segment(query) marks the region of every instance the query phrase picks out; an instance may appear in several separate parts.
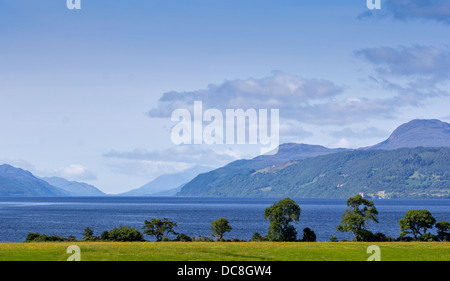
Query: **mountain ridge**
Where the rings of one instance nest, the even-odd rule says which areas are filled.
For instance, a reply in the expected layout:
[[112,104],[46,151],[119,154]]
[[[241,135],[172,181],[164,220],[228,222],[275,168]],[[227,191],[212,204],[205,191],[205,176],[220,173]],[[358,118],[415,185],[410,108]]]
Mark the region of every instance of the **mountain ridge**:
[[[431,183],[435,178],[443,179],[450,164],[446,158],[442,159],[439,154],[433,154],[433,150],[423,152],[419,147],[450,147],[450,125],[437,119],[426,120],[422,119],[415,119],[401,125],[392,133],[388,139],[374,146],[353,150],[340,149],[336,150],[329,150],[312,145],[298,144],[290,144],[284,148],[291,146],[288,150],[296,147],[299,151],[313,147],[319,151],[318,155],[308,154],[312,157],[300,157],[294,154],[289,155],[289,159],[277,156],[259,156],[249,160],[239,160],[205,174],[199,175],[183,187],[177,196],[217,196],[221,197],[236,196],[301,196],[301,192],[294,192],[296,188],[301,187],[305,184],[319,188],[316,183],[331,184],[331,186],[346,186],[347,184],[340,181],[337,175],[339,171],[334,171],[333,178],[336,182],[329,181],[325,183],[316,171],[324,167],[337,170],[341,167],[332,166],[326,161],[341,161],[342,165],[352,166],[346,160],[350,154],[354,156],[348,161],[358,161],[368,167],[371,165],[362,156],[370,155],[371,150],[378,154],[373,156],[373,161],[385,161],[385,166],[375,167],[379,169],[392,170],[403,175],[403,180],[408,183],[412,181],[410,177],[427,178]],[[421,174],[415,175],[422,167],[403,165],[390,155],[404,159],[405,163],[409,161],[418,161],[409,159],[411,153],[422,153],[426,157],[431,154],[442,162],[431,169],[438,174],[425,175]],[[286,173],[290,169],[300,168],[304,170],[310,169],[302,163],[314,164],[315,170],[303,176],[308,177],[314,174],[311,182],[302,183],[301,178],[296,182],[288,179],[295,179],[302,170],[292,171],[292,174]],[[369,176],[371,174],[370,169],[358,175],[361,179],[352,184],[363,184],[370,181]],[[334,193],[319,193],[309,192],[302,195],[322,197],[326,194],[330,196],[339,196]],[[278,184],[278,188],[284,188],[285,193],[273,191],[277,188],[265,182],[277,182],[286,184]],[[391,167],[389,163],[395,163],[404,170],[399,170],[395,167]],[[414,183],[415,188],[422,189],[427,186]],[[280,155],[284,155],[282,144],[279,151]],[[439,183],[432,182],[436,187],[443,188]],[[353,193],[359,189],[351,187]],[[408,177],[402,174],[412,172]],[[404,171],[408,168],[417,170]],[[313,161],[323,161],[323,163],[317,163]],[[253,187],[258,191],[249,190]],[[267,162],[260,162],[264,158]],[[359,169],[355,165],[352,169]],[[347,185],[343,190],[349,189]],[[306,153],[300,156],[308,156]],[[283,175],[277,177],[277,173]],[[397,181],[396,184],[404,184]],[[236,190],[237,186],[242,190]],[[442,149],[443,153],[448,151]],[[402,196],[396,194],[391,196]],[[336,159],[333,155],[338,155]],[[419,194],[423,197],[427,195]]]
[[69,193],[70,196],[102,196],[106,195],[106,194],[94,186],[86,183],[74,181],[70,181],[63,178],[57,177],[42,177],[41,179],[47,182],[51,185],[59,188],[64,190]]
[[7,164],[2,164],[4,165],[0,165],[0,196],[20,196],[18,197],[27,196],[40,196],[44,197],[55,196],[68,196],[69,194],[65,191],[57,187],[51,185],[45,181],[34,176],[31,172],[18,168],[12,166]]

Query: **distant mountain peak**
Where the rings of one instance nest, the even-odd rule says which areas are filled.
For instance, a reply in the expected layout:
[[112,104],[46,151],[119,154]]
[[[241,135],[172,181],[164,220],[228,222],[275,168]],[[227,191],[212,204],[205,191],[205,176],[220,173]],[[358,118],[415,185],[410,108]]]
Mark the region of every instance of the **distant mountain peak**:
[[102,196],[106,194],[94,186],[86,183],[74,181],[70,181],[66,179],[58,177],[43,177],[41,179],[47,182],[51,185],[59,188],[67,192],[72,196]]
[[450,147],[450,124],[436,119],[415,119],[401,125],[397,129],[396,128],[388,139],[374,146],[365,148],[366,149],[392,149],[403,148],[426,147]]

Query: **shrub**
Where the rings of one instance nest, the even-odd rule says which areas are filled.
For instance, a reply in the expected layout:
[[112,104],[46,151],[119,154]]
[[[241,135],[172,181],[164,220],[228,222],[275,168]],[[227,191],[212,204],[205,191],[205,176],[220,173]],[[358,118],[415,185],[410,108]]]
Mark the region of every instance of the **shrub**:
[[250,241],[259,242],[263,241],[267,241],[268,240],[266,236],[262,236],[257,232],[255,232]]
[[189,236],[183,233],[177,235],[177,239],[176,239],[177,241],[186,242],[191,242],[192,240],[193,239]]
[[126,226],[122,226],[118,228],[117,227],[110,230],[108,236],[111,241],[129,242],[136,241],[143,241],[143,234],[135,228]]

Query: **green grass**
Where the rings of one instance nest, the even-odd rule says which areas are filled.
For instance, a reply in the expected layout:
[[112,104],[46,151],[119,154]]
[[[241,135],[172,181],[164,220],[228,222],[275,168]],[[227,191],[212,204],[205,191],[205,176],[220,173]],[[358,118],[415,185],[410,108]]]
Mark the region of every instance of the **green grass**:
[[379,245],[382,261],[450,261],[450,242],[397,242],[375,243],[334,242],[318,242],[310,243],[300,242],[286,243],[264,242],[161,242],[132,242],[128,243],[118,242],[35,242],[31,243],[0,243],[0,261],[65,261],[71,255],[66,253],[67,246],[76,245],[81,248],[81,261],[365,261],[371,255],[366,252],[370,245]]

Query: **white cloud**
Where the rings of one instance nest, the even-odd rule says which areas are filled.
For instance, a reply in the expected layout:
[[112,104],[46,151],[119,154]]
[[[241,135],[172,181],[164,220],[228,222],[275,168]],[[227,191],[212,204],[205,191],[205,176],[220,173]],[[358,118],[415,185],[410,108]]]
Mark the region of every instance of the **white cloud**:
[[151,117],[170,117],[173,110],[180,108],[192,109],[194,100],[202,101],[204,108],[215,108],[220,110],[241,108],[246,109],[250,108],[259,109],[280,109],[281,112],[293,112],[301,105],[312,101],[316,101],[329,98],[341,94],[342,88],[327,80],[321,79],[306,79],[298,76],[277,72],[265,78],[257,79],[251,78],[243,80],[229,80],[219,85],[212,84],[205,89],[187,92],[168,92],[163,94],[159,100],[157,107],[151,109],[147,114]]
[[328,146],[331,148],[351,148],[352,146],[350,142],[347,138],[341,138],[338,142],[334,143],[332,143]]
[[60,177],[64,178],[68,180],[81,181],[86,181],[93,180],[97,179],[96,175],[84,166],[77,164],[72,164],[66,167],[62,167],[56,170],[55,169],[54,175]]

